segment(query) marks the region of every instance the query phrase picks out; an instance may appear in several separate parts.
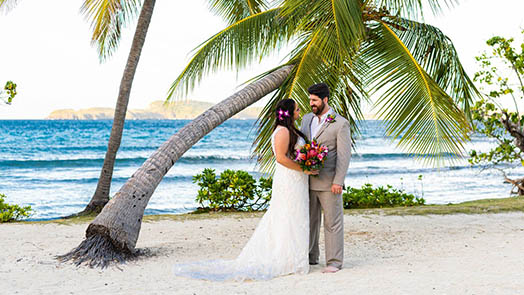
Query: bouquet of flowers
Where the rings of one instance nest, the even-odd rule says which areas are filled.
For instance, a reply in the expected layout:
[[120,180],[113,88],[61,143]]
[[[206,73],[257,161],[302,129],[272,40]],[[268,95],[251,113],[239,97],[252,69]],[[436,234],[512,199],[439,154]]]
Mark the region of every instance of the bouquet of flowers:
[[325,159],[328,153],[328,148],[320,144],[315,140],[304,145],[295,151],[295,160],[300,166],[304,171],[318,170],[323,167]]

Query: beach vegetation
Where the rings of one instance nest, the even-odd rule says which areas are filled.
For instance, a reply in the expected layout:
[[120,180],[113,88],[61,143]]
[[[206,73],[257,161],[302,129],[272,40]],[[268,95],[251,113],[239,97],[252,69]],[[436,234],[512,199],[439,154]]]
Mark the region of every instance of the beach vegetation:
[[[485,199],[464,202],[453,204],[432,204],[421,206],[397,207],[369,208],[345,209],[344,215],[393,215],[391,216],[432,215],[465,214],[490,214],[512,212],[524,212],[524,197],[511,197],[509,198]],[[261,218],[265,211],[235,211],[231,212],[219,211],[210,211],[206,212],[201,211],[181,214],[167,214],[145,215],[142,222],[154,222],[168,220],[183,222],[186,221],[195,221],[209,219],[231,218],[235,219],[252,218]],[[70,225],[90,223],[96,216],[93,215],[89,216],[82,216],[66,219],[55,219],[43,221],[25,221],[25,223],[38,224],[51,224]]]
[[345,214],[350,214],[354,215],[365,214],[396,215],[402,216],[411,215],[428,215],[435,214],[439,215],[452,214],[488,214],[508,212],[524,212],[524,197],[512,197],[510,198],[484,199],[464,202],[453,204],[454,203],[442,204],[433,204],[421,206],[395,207],[373,208],[362,208],[345,210]]
[[[495,142],[495,146],[487,151],[472,149],[469,161],[472,165],[480,165],[485,169],[496,169],[501,172],[506,182],[512,184],[511,194],[524,195],[524,175],[510,177],[505,170],[511,167],[524,166],[524,115],[523,111],[524,93],[524,42],[517,49],[513,45],[514,39],[495,36],[486,42],[491,49],[489,53],[485,52],[476,58],[482,69],[474,75],[474,80],[482,85],[481,89],[485,94],[483,98],[476,103],[472,109],[473,119],[475,120],[476,132],[491,139]],[[521,35],[524,36],[524,30]]]
[[7,81],[5,85],[1,91],[0,89],[0,100],[4,102],[6,104],[11,104],[14,98],[17,94],[17,89],[16,91],[17,84],[11,81]]
[[9,204],[4,201],[8,197],[5,195],[0,193],[0,222],[4,223],[9,222],[18,221],[30,217],[33,212],[31,206],[26,206],[22,207],[16,204]]
[[425,204],[425,199],[421,197],[417,197],[412,194],[405,193],[403,190],[395,189],[390,185],[374,187],[372,184],[367,183],[360,188],[347,187],[345,192],[343,192],[343,205],[344,209],[367,208],[377,208],[401,206],[417,206]]
[[272,182],[271,178],[267,178],[261,177],[258,181],[246,171],[238,170],[225,170],[220,175],[216,175],[215,170],[207,168],[202,173],[198,174],[193,177],[193,182],[199,186],[198,194],[195,200],[201,205],[196,211],[257,211],[266,209],[271,198],[271,186]]

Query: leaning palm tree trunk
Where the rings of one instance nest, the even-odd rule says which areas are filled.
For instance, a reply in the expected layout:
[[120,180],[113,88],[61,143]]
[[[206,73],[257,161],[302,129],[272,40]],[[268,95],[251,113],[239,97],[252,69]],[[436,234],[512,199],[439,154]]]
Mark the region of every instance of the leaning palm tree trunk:
[[244,88],[206,111],[181,129],[153,153],[122,187],[87,228],[85,240],[76,248],[69,253],[58,258],[63,261],[72,259],[77,265],[86,262],[91,266],[104,266],[113,261],[122,261],[135,255],[135,247],[141,226],[144,211],[154,191],[164,176],[179,158],[199,140],[223,122],[279,87],[288,76],[293,66],[285,66]]
[[156,0],[146,0],[139,17],[133,41],[121,82],[110,136],[108,146],[96,190],[91,200],[85,209],[78,215],[83,215],[95,212],[99,213],[109,200],[110,188],[116,155],[120,145],[123,131],[126,113],[133,81],[147,33]]

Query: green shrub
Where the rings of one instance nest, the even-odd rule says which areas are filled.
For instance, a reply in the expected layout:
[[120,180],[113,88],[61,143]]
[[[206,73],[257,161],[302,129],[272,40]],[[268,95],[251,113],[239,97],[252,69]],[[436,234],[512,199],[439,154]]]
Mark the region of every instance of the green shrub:
[[21,207],[18,205],[12,205],[5,203],[5,198],[8,198],[4,194],[0,194],[0,223],[14,221],[23,219],[29,217],[33,212],[30,206]]
[[411,194],[405,194],[402,190],[394,189],[390,184],[385,187],[380,186],[375,188],[370,184],[364,184],[361,189],[349,187],[346,190],[343,194],[343,205],[345,209],[362,208],[376,208],[400,206],[409,206],[424,205],[426,201],[422,198],[418,198]]
[[17,94],[17,93],[16,89],[17,85],[11,81],[7,81],[2,91],[0,88],[0,100],[7,104],[11,104],[13,99]]
[[197,183],[200,187],[196,200],[202,207],[198,209],[219,211],[219,210],[242,211],[256,211],[266,209],[271,198],[271,191],[272,179],[260,178],[258,182],[246,171],[242,171],[224,170],[217,179],[214,169],[203,169],[202,174],[198,174],[193,177],[193,183]]

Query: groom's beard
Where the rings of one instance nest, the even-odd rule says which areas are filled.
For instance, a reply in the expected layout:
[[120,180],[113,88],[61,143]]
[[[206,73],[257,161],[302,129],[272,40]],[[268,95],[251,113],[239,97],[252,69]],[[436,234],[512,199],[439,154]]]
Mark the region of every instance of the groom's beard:
[[325,105],[322,101],[322,105],[321,103],[320,107],[314,106],[312,108],[312,112],[316,115],[320,115],[323,111],[325,107]]

